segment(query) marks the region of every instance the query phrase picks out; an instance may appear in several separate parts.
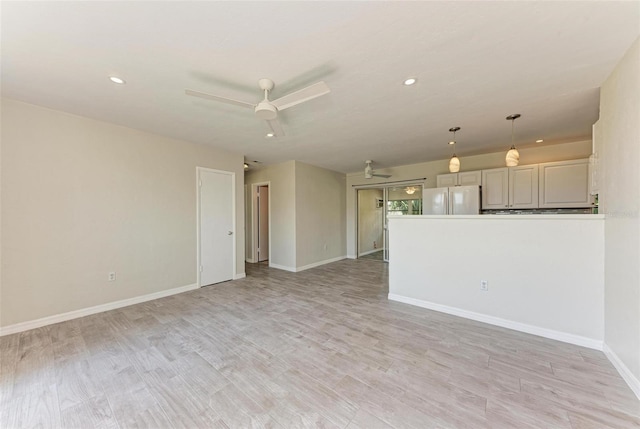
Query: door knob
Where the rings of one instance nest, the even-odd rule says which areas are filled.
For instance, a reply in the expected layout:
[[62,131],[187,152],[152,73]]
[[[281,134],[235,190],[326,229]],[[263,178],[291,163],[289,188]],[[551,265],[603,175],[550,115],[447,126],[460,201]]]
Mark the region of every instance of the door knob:
[[232,235],[234,233],[232,231],[228,231],[228,235]]

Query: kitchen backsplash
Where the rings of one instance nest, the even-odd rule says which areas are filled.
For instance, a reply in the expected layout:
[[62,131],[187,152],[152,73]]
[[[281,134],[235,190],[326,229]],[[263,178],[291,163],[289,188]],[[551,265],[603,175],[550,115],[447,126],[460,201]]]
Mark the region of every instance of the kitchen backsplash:
[[525,209],[519,210],[515,209],[509,210],[483,210],[480,214],[487,215],[520,215],[543,214],[593,214],[593,209],[587,208],[577,208],[573,209],[569,208],[567,209]]

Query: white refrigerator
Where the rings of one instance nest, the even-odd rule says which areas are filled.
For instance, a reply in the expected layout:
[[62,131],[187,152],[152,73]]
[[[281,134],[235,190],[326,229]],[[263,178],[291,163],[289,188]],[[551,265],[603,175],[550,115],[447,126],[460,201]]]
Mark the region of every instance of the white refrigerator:
[[423,189],[423,214],[428,215],[451,215],[474,214],[480,214],[481,206],[481,201],[480,186],[456,186],[445,188],[435,188]]

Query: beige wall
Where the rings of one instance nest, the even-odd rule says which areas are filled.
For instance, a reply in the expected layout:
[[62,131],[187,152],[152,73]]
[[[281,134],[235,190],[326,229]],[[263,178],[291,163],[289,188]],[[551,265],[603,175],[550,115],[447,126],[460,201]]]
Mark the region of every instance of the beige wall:
[[600,204],[602,213],[606,214],[605,227],[605,344],[624,365],[635,379],[636,394],[640,396],[640,224],[639,216],[640,200],[640,89],[640,38],[633,45],[601,88],[600,118],[598,123],[602,140],[599,145],[601,174]]
[[345,178],[344,174],[296,161],[295,168],[296,192],[296,270],[303,269],[307,266],[339,258],[344,258],[346,254],[346,224],[345,215],[346,211]]
[[[189,285],[196,284],[196,166],[236,172],[236,246],[237,274],[244,274],[243,187],[243,156],[181,141],[6,99],[2,103],[2,272],[0,325],[5,326]],[[107,277],[109,271],[117,271],[117,281],[108,283]]]
[[[345,185],[344,174],[339,173],[296,161],[289,161],[284,163],[269,166],[248,172],[245,178],[248,185],[268,182],[270,187],[270,205],[271,233],[270,266],[287,270],[294,271],[345,255]],[[252,235],[252,226],[250,221],[246,226],[247,235]],[[250,211],[255,205],[255,195],[252,194]]]
[[[353,186],[362,185],[369,185],[391,181],[411,180],[426,177],[425,188],[436,188],[436,175],[448,173],[448,159],[396,167],[376,170],[377,173],[393,175],[389,179],[381,178],[365,179],[363,172],[347,174],[347,253],[350,258],[355,258],[357,237],[356,230],[356,191]],[[537,146],[520,149],[520,165],[584,158],[589,158],[592,144],[590,140],[555,145]],[[464,157],[460,157],[461,163],[461,171],[467,171],[503,167],[505,162],[506,148],[505,151],[487,154]]]
[[[358,204],[357,214],[358,216],[358,252],[359,256],[383,248],[383,207],[377,207],[377,201],[383,199],[383,193],[382,189],[362,189],[357,192]],[[374,249],[374,242],[377,244]]]
[[[290,161],[274,165],[247,172],[244,178],[252,194],[250,199],[251,205],[247,210],[255,210],[256,196],[252,184],[269,182],[270,209],[270,243],[269,264],[276,267],[294,270],[296,263],[296,216],[295,193],[296,188],[295,177],[295,161]],[[254,232],[250,221],[246,227],[246,234],[252,237]],[[249,259],[255,260],[254,254]]]

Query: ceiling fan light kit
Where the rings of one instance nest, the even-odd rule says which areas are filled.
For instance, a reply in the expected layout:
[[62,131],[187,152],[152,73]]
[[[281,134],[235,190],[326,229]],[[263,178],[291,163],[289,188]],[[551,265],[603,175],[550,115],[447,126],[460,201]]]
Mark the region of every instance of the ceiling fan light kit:
[[460,168],[460,161],[456,154],[455,149],[456,140],[455,136],[457,131],[461,129],[460,127],[453,127],[448,130],[453,133],[453,140],[447,144],[453,145],[453,154],[449,162],[449,169],[450,173],[455,173],[459,172]]
[[510,149],[507,153],[505,159],[507,167],[516,167],[519,163],[519,153],[514,144],[514,121],[522,115],[518,114],[513,114],[506,117],[506,120],[510,120],[512,123],[512,128],[511,137],[512,143]]
[[277,113],[278,111],[275,106],[274,106],[267,101],[264,101],[257,104],[255,108],[255,113],[258,118],[264,120],[273,120],[277,118]]
[[278,120],[278,113],[281,111],[313,99],[329,93],[330,89],[325,82],[321,81],[297,91],[288,94],[273,101],[269,100],[269,93],[275,86],[273,81],[269,79],[263,78],[258,81],[258,86],[264,93],[264,99],[256,104],[186,89],[185,94],[187,95],[225,103],[247,108],[252,108],[257,118],[265,121],[269,131],[270,137],[277,136],[283,136],[284,132]]

